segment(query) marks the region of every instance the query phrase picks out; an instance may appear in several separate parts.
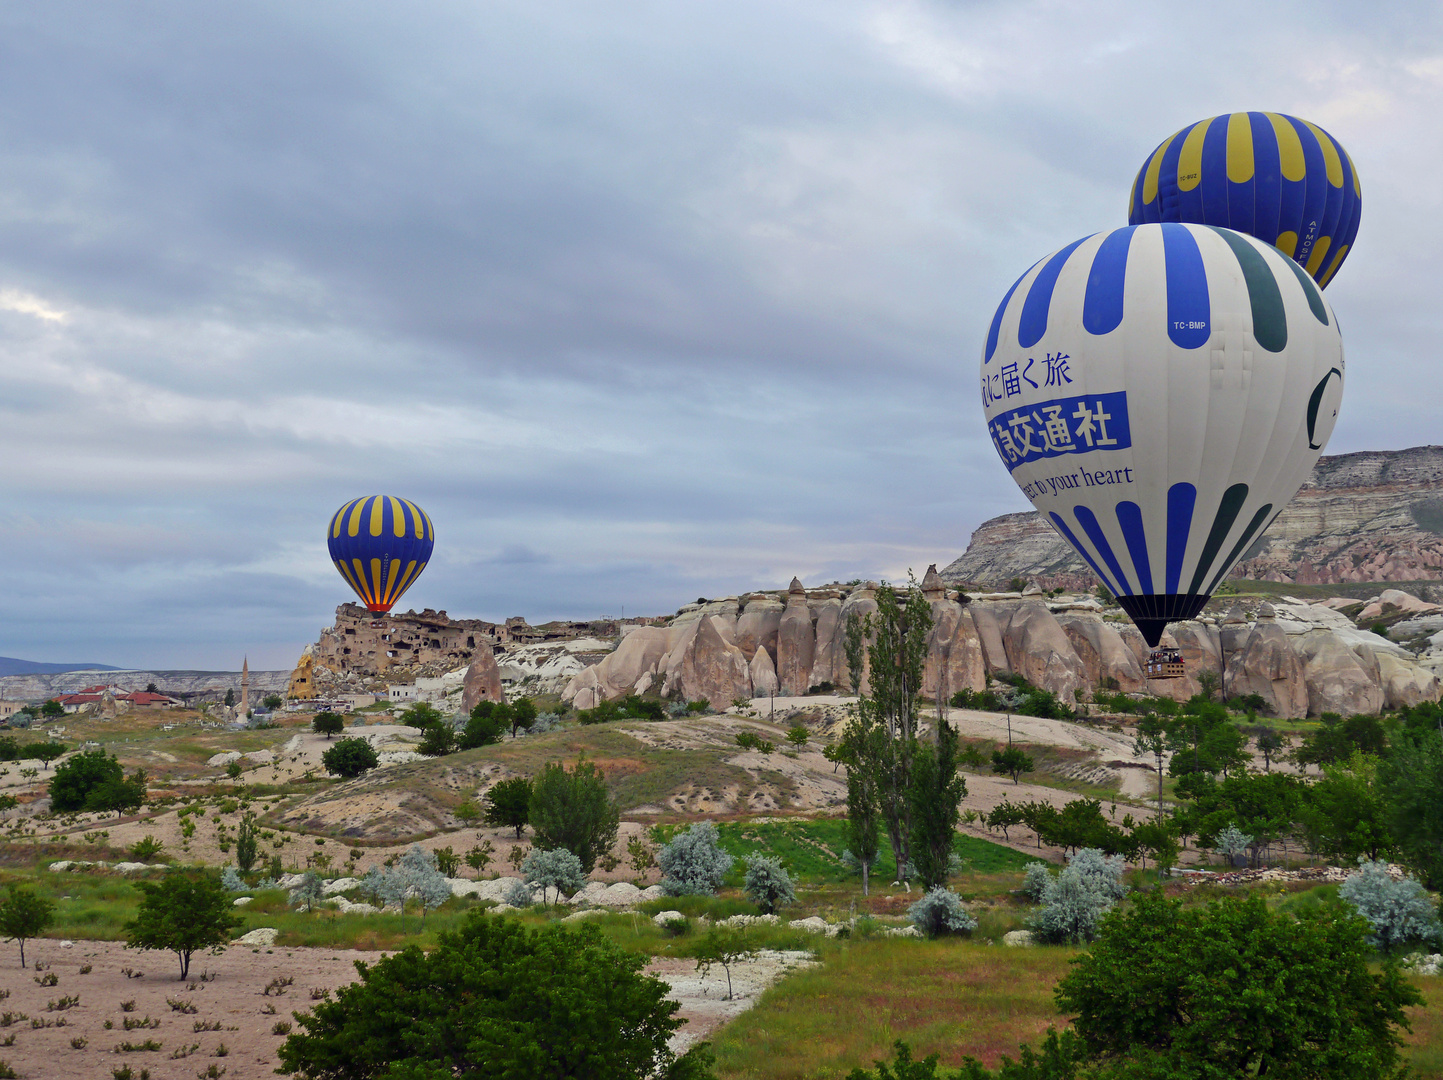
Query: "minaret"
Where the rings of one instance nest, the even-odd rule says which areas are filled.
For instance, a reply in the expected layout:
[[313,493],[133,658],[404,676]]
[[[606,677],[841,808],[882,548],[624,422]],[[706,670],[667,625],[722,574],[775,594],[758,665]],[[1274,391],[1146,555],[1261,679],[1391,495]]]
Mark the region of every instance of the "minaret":
[[241,712],[243,715],[249,713],[249,680],[248,655],[243,661],[242,675],[241,680]]

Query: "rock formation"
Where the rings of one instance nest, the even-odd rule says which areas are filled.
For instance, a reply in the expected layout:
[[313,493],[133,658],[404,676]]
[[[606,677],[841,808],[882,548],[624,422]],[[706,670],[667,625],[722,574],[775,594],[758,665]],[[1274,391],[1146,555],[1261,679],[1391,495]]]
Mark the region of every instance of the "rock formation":
[[777,673],[782,695],[803,696],[812,684],[811,678],[815,649],[815,633],[805,591],[799,580],[794,578],[789,588],[787,604],[781,618],[778,639]]
[[1281,718],[1302,718],[1308,714],[1308,698],[1304,662],[1291,647],[1283,630],[1277,623],[1273,608],[1265,603],[1259,609],[1257,621],[1241,649],[1227,659],[1224,683],[1227,695],[1245,697],[1256,693],[1264,700],[1269,714]]
[[720,617],[708,616],[699,621],[697,630],[683,654],[679,666],[679,690],[687,701],[707,700],[714,708],[725,708],[734,700],[753,696],[748,664],[741,649],[723,637],[722,630],[726,625]]
[[[1427,446],[1398,451],[1367,452],[1321,457],[1308,481],[1233,571],[1235,577],[1298,583],[1443,580],[1443,446]],[[974,532],[966,552],[941,572],[943,580],[994,589],[1005,589],[1017,576],[1050,587],[1089,589],[1098,583],[1085,563],[1034,511],[991,518]]]
[[[1180,652],[1184,674],[1178,679],[1147,679],[1142,666],[1150,653],[1137,630],[1114,607],[1105,609],[1090,596],[979,598],[963,603],[948,592],[933,566],[922,582],[933,618],[924,665],[923,692],[929,697],[985,688],[988,677],[1018,674],[1069,703],[1105,687],[1184,700],[1201,691],[1208,677],[1228,697],[1260,695],[1269,714],[1286,719],[1328,712],[1371,712],[1438,699],[1443,688],[1434,669],[1443,667],[1443,610],[1402,592],[1379,601],[1380,609],[1425,662],[1402,644],[1361,628],[1334,605],[1294,602],[1233,604],[1219,623],[1213,615],[1171,625],[1163,641]],[[876,612],[876,585],[807,591],[794,579],[784,606],[777,594],[756,594],[684,607],[669,626],[644,626],[629,630],[614,651],[570,678],[562,696],[578,708],[648,689],[689,700],[705,698],[721,708],[735,699],[776,693],[795,697],[831,674],[839,689],[850,684],[842,644],[847,620]],[[1343,601],[1350,611],[1364,606]]]
[[502,685],[499,668],[492,649],[478,649],[474,659],[466,671],[463,683],[462,710],[468,713],[481,701],[505,702],[506,698]]

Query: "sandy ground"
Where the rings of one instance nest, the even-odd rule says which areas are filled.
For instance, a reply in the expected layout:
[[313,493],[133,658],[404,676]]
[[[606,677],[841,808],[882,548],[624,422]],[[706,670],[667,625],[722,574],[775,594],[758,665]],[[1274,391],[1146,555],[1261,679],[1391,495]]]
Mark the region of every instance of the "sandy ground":
[[[236,944],[219,956],[195,955],[188,980],[178,980],[179,965],[174,953],[126,950],[120,942],[76,941],[71,949],[52,939],[26,943],[27,970],[18,966],[18,950],[12,944],[0,949],[0,988],[10,993],[0,1006],[0,1026],[12,1012],[12,1024],[0,1028],[0,1042],[14,1034],[14,1044],[0,1049],[0,1056],[25,1080],[109,1079],[114,1068],[148,1069],[152,1080],[190,1080],[213,1064],[225,1068],[225,1080],[256,1080],[275,1076],[277,1046],[284,1040],[272,1030],[277,1021],[292,1022],[291,1012],[309,1009],[313,991],[330,990],[356,980],[354,961],[379,959],[380,953],[302,949],[253,950]],[[158,1051],[115,1052],[120,1043],[142,1044],[149,1038],[161,1043]],[[282,995],[265,995],[266,986],[279,977],[295,979]],[[47,1003],[78,995],[79,1005],[60,1011],[47,1011]],[[159,1023],[153,1028],[125,1031],[122,1023],[148,1018]],[[196,1008],[194,1014],[173,1011],[168,998]],[[35,979],[57,975],[57,985],[42,988]],[[34,1030],[33,1021],[54,1021],[57,1026]],[[220,1030],[194,1031],[196,1025],[220,1024]],[[43,974],[33,970],[37,960],[49,967]],[[222,1043],[229,1052],[223,1057],[215,1056]],[[199,1044],[182,1059],[171,1057]],[[93,967],[87,975],[78,973],[83,964]],[[127,967],[144,976],[125,977]],[[121,1009],[124,1002],[134,1002],[131,1012]],[[81,1049],[71,1045],[77,1039],[86,1041]]]
[[[126,950],[120,942],[75,942],[67,949],[57,940],[27,942],[28,969],[18,967],[18,948],[4,947],[0,989],[9,993],[0,1006],[0,1042],[14,1034],[13,1045],[0,1047],[0,1059],[9,1063],[23,1080],[104,1080],[128,1064],[137,1078],[144,1067],[153,1080],[189,1080],[214,1065],[224,1068],[226,1080],[257,1080],[275,1076],[277,1046],[285,1039],[273,1031],[277,1022],[293,1022],[292,1012],[308,1010],[314,995],[356,981],[355,960],[374,962],[384,953],[296,948],[254,949],[236,944],[219,956],[196,955],[187,981],[180,981],[174,953]],[[718,1028],[757,1003],[763,991],[789,971],[816,962],[806,952],[763,952],[756,959],[732,966],[733,997],[728,1001],[725,972],[717,966],[703,979],[692,960],[655,959],[646,970],[670,985],[687,1023],[672,1039],[677,1050],[708,1037]],[[161,1043],[160,1050],[117,1052],[119,1043],[143,1044],[147,1039]],[[61,1010],[48,1010],[46,1005],[77,995],[80,1004]],[[280,993],[265,991],[276,979],[295,980]],[[125,1031],[123,1022],[148,1020],[156,1026]],[[194,1013],[173,1010],[170,999],[196,1009]],[[36,979],[56,975],[55,986],[38,986]],[[34,1019],[55,1024],[41,1029],[31,1027]],[[219,1029],[195,1031],[197,1025]],[[46,969],[35,971],[37,959]]]
[[658,977],[672,988],[672,998],[683,1006],[676,1015],[688,1022],[671,1038],[672,1047],[679,1051],[694,1043],[708,1038],[719,1028],[756,1004],[764,991],[791,971],[815,965],[816,959],[808,952],[763,950],[756,958],[731,965],[730,981],[732,996],[728,998],[727,974],[719,965],[713,966],[705,977],[698,973],[695,961],[677,958],[656,958],[648,965],[645,971]]

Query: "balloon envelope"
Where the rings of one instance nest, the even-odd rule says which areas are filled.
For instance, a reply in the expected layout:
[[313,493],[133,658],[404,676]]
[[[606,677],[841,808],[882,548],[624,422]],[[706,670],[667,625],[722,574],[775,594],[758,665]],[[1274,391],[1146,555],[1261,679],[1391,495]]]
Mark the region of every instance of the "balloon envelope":
[[1361,218],[1361,186],[1350,156],[1331,135],[1310,122],[1278,113],[1246,112],[1213,117],[1180,130],[1156,149],[1143,164],[1132,187],[1128,219],[1131,224],[1177,222],[1221,226],[1249,234],[1273,245],[1301,265],[1323,288],[1333,279],[1353,244]]
[[1078,240],[1034,265],[1006,294],[991,323],[981,361],[981,388],[985,415],[996,450],[1033,505],[1086,560],[1155,647],[1166,623],[1192,617],[1305,481],[1332,432],[1342,392],[1344,361],[1337,321],[1314,281],[1274,248],[1232,230],[1170,223],[1128,227]]
[[388,612],[426,567],[434,546],[434,534],[430,518],[412,502],[392,496],[369,496],[352,500],[341,507],[332,518],[328,532],[329,552],[337,569],[368,609],[374,612]]

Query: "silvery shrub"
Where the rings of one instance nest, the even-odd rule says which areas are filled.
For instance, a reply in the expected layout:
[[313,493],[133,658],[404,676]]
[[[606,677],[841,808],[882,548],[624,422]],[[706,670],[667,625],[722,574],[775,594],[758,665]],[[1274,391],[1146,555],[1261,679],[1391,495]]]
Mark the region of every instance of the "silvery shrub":
[[657,861],[663,875],[661,882],[663,890],[669,895],[714,895],[735,860],[730,854],[720,847],[718,830],[713,822],[696,823],[677,835],[658,852]]
[[530,887],[523,882],[518,880],[511,883],[506,890],[503,897],[505,904],[518,908],[526,908],[532,906],[535,901]]
[[1051,868],[1044,862],[1032,862],[1027,865],[1023,884],[1020,891],[1029,899],[1036,903],[1040,903],[1045,890],[1052,879]]
[[946,934],[968,934],[977,927],[977,920],[965,909],[959,895],[943,886],[936,886],[909,907],[908,912],[913,923],[926,937],[933,938]]
[[1214,840],[1214,847],[1221,852],[1229,857],[1229,864],[1236,856],[1246,854],[1255,837],[1242,832],[1234,824],[1230,824],[1218,833]]
[[1075,867],[1070,865],[1047,883],[1042,895],[1042,907],[1031,920],[1030,927],[1039,940],[1050,943],[1087,943],[1095,939],[1101,918],[1114,905],[1111,896]]
[[743,857],[746,868],[743,893],[767,914],[772,914],[780,905],[796,903],[797,899],[790,876],[781,865],[780,860],[751,852]]
[[239,892],[246,891],[248,887],[239,875],[234,867],[228,866],[222,871],[221,880],[223,888],[231,892]]
[[1121,882],[1125,866],[1122,855],[1105,856],[1099,848],[1082,848],[1076,852],[1069,862],[1069,867],[1074,869],[1098,891],[1115,901],[1123,898],[1129,889]]
[[1360,856],[1358,871],[1350,875],[1339,890],[1339,896],[1352,904],[1373,929],[1368,941],[1376,947],[1385,950],[1411,941],[1435,941],[1443,936],[1435,907],[1423,886],[1411,876],[1396,881],[1387,873],[1387,863],[1370,861]]
[[306,912],[310,910],[323,899],[323,884],[319,874],[314,870],[307,870],[298,884],[289,891],[289,903],[293,905],[304,905]]
[[542,888],[543,904],[546,900],[547,890],[555,888],[559,903],[563,891],[574,893],[585,885],[586,879],[580,859],[572,852],[564,848],[541,851],[533,848],[522,863],[521,871],[528,884]]

